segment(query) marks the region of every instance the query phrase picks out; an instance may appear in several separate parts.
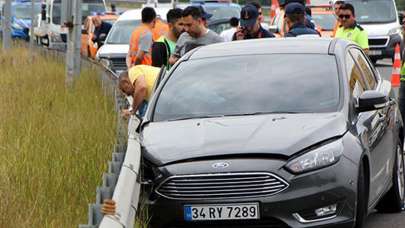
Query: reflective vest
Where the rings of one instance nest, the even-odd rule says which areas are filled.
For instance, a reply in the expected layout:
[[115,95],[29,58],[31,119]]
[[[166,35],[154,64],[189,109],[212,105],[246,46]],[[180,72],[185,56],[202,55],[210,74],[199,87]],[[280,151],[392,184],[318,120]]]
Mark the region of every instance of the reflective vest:
[[[131,63],[134,63],[136,59],[136,56],[138,52],[139,48],[139,44],[140,38],[141,36],[145,36],[148,32],[151,33],[153,33],[152,32],[147,25],[142,24],[139,26],[132,32],[130,42],[130,47]],[[151,51],[150,49],[149,52],[145,53],[145,54],[140,64],[146,65],[150,65],[152,64]]]
[[155,27],[153,28],[152,33],[153,37],[153,41],[154,41],[158,40],[161,36],[166,35],[168,33],[169,29],[168,25],[166,23],[159,19],[156,19]]

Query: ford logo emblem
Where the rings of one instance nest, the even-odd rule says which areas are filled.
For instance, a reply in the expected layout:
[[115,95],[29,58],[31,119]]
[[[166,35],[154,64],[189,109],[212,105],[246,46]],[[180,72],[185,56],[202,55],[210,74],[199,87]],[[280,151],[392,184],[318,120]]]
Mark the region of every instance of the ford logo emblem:
[[225,162],[217,162],[219,163],[214,163],[212,166],[213,168],[218,169],[223,169],[228,167],[229,165],[229,163]]

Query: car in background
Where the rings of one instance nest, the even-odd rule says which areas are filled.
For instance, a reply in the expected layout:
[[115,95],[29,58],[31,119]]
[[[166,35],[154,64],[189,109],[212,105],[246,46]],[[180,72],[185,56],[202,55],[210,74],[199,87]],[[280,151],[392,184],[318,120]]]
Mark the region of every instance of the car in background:
[[331,5],[319,5],[313,6],[311,5],[309,6],[312,12],[312,18],[315,23],[316,26],[318,31],[320,32],[322,37],[332,37],[334,28],[337,21],[333,10]]
[[[20,39],[28,41],[30,38],[30,30],[32,21],[31,14],[32,4],[31,6],[31,1],[25,0],[20,0],[18,1],[13,1],[11,4],[11,37],[14,39]],[[41,4],[38,0],[34,4],[34,14],[35,16],[39,14],[41,9]],[[1,11],[1,15],[4,16],[4,4],[2,4]]]
[[168,73],[159,75],[159,84],[152,98],[140,129],[143,160],[142,181],[151,218],[150,227],[157,228],[166,227],[333,227],[362,227],[367,215],[376,208],[381,211],[401,212],[404,205],[404,178],[403,124],[390,82],[382,79],[361,48],[351,42],[339,39],[297,39],[262,39],[214,44],[194,49],[181,58]]
[[[83,24],[83,28],[81,38],[81,55],[87,57],[94,59],[95,59],[97,51],[99,48],[97,43],[94,43],[92,39],[93,39],[95,28],[92,17],[93,18],[95,16],[88,16],[85,20]],[[118,15],[112,14],[105,14],[99,16],[102,21],[110,24],[113,25],[118,18]]]
[[222,19],[228,20],[233,17],[240,18],[241,7],[239,4],[233,3],[230,1],[224,0],[226,1],[210,0],[193,0],[189,3],[192,5],[201,5],[207,13],[214,15],[212,17],[208,19],[208,23],[218,20],[224,20]]
[[369,39],[369,53],[370,59],[374,62],[380,59],[387,58],[394,60],[394,50],[396,45],[399,44],[403,50],[403,36],[396,6],[395,0],[346,0],[354,6],[356,15],[356,21],[367,31]]
[[[113,71],[117,73],[121,72],[127,69],[126,62],[126,57],[129,49],[129,45],[130,39],[132,32],[137,26],[141,24],[141,13],[142,9],[136,9],[132,10],[129,10],[125,12],[120,16],[114,24],[107,37],[104,44],[98,51],[96,55],[96,59],[100,61],[105,66]],[[166,14],[172,8],[155,8],[157,15],[161,20],[166,21]]]

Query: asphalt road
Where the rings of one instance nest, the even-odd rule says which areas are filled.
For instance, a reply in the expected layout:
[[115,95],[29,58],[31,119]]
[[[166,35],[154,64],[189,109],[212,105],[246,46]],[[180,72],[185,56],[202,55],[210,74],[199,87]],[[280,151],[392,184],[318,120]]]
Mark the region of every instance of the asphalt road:
[[[405,212],[402,213],[390,214],[374,213],[369,216],[366,223],[365,228],[405,228]],[[384,61],[379,61],[377,64],[377,68],[383,78],[390,81],[392,69],[392,64],[390,60],[382,60]]]

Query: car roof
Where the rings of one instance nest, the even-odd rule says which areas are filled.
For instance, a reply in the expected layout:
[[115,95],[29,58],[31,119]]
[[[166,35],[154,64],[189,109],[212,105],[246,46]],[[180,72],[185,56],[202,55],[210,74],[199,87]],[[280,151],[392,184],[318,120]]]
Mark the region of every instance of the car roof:
[[[142,18],[142,14],[141,16],[142,9],[131,9],[133,10],[128,10],[123,13],[118,19],[117,21],[130,20],[141,20]],[[172,8],[154,8],[156,12],[157,16],[164,20],[166,20],[166,16],[167,12]]]
[[266,39],[261,39],[240,41],[219,43],[202,47],[193,52],[190,53],[189,59],[196,59],[214,57],[220,57],[242,55],[278,54],[287,54],[291,53],[304,54],[328,54],[331,44],[333,40],[329,38],[287,38],[279,39],[270,38]]

